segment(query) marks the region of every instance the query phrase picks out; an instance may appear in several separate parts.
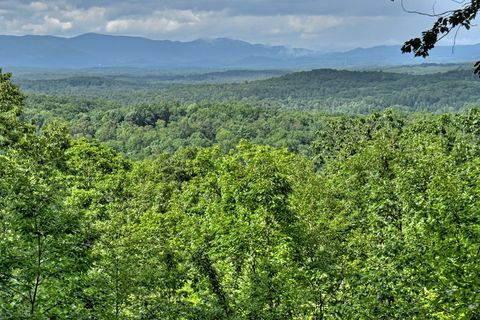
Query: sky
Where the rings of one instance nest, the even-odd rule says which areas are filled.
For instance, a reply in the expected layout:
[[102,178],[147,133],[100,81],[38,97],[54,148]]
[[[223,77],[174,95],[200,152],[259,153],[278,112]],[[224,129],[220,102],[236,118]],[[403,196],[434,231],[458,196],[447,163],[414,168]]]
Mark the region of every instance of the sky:
[[[187,41],[203,38],[224,37],[258,43],[273,45],[281,45],[325,51],[346,50],[359,47],[399,44],[419,34],[433,24],[434,19],[428,17],[404,12],[399,0],[200,0],[50,0],[46,1],[12,0],[0,0],[0,33],[7,35],[24,35],[29,34],[62,36],[69,37],[91,32],[106,34],[141,36],[153,39],[163,39]],[[458,0],[403,0],[406,9],[431,13],[459,7]],[[455,41],[460,44],[480,43],[480,27],[475,27],[471,31],[460,30]],[[441,44],[449,45],[454,41],[451,37]]]

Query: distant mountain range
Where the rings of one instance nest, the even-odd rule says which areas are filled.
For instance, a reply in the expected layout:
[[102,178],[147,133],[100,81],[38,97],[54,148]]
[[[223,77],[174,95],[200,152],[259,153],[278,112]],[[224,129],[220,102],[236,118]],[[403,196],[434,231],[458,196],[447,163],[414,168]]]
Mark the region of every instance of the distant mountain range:
[[355,49],[347,52],[323,53],[305,49],[290,48],[283,46],[270,46],[223,38],[208,40],[202,39],[186,42],[163,40],[154,40],[138,37],[104,35],[91,33],[71,38],[48,36],[0,36],[0,66],[7,67],[68,68],[117,67],[173,68],[304,68],[385,66],[422,63],[459,63],[480,60],[480,45],[456,45],[454,55],[451,47],[437,47],[427,60],[400,54],[400,46],[381,46],[364,49]]

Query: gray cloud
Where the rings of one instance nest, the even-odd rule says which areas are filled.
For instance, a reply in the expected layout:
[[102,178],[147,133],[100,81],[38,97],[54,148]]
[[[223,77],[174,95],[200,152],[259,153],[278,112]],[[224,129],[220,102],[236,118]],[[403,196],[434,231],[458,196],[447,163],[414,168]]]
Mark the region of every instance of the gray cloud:
[[[94,6],[98,6],[126,8],[140,12],[148,12],[148,10],[166,10],[170,9],[204,11],[228,11],[235,15],[283,15],[294,14],[299,15],[303,14],[326,15],[394,15],[403,14],[400,9],[399,0],[395,4],[388,0],[293,0],[198,0],[139,0],[141,1],[110,0],[54,1],[53,2],[75,3],[76,7],[87,8]],[[404,0],[404,2],[409,8],[424,11],[431,10],[434,3],[438,10],[446,8],[451,8],[457,5],[451,0],[438,0],[434,1],[424,0]]]
[[[401,8],[399,3],[388,0],[248,0],[140,0],[136,1],[116,0],[37,0],[33,1],[19,0],[0,0],[0,28],[3,34],[48,34],[64,36],[71,36],[87,32],[114,34],[136,35],[157,39],[189,40],[208,37],[229,37],[254,42],[273,44],[281,44],[325,50],[338,50],[361,46],[370,46],[380,44],[398,44],[410,37],[417,35],[431,24],[432,20],[425,17],[405,13]],[[459,5],[451,0],[404,0],[405,5],[412,10],[426,11],[451,9]],[[476,43],[480,35],[477,29],[459,34],[458,40],[463,43]]]

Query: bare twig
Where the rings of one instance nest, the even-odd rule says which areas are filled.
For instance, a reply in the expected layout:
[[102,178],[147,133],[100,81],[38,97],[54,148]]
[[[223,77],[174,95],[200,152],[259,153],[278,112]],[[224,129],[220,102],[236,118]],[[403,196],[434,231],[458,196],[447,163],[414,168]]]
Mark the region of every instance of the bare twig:
[[441,17],[449,15],[453,13],[458,10],[448,10],[440,13],[436,13],[435,11],[435,7],[436,1],[434,4],[432,9],[432,13],[421,12],[421,11],[407,9],[405,4],[405,0],[401,0],[400,3],[403,11],[407,13],[414,14],[416,14],[431,17]]

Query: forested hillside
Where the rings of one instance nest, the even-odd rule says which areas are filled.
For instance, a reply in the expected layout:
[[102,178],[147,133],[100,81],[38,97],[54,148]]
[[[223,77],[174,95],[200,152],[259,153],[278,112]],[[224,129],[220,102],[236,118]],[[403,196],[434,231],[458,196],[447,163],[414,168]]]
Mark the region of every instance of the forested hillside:
[[[0,319],[478,319],[480,315],[480,108],[463,108],[477,99],[477,81],[450,73],[428,77],[365,72],[350,82],[348,72],[324,70],[291,75],[254,84],[210,86],[175,86],[142,103],[106,101],[106,92],[98,98],[88,97],[86,89],[59,88],[64,97],[30,93],[26,100],[7,74],[0,74]],[[327,114],[297,109],[321,109],[302,104],[301,99],[344,99],[351,104],[356,99],[382,99],[381,110],[403,95],[412,101],[410,110],[433,110],[436,101],[442,101],[436,111],[451,108],[462,112],[438,114],[405,113],[391,109],[365,115],[353,115],[367,108],[350,108],[350,114]],[[281,101],[298,98],[284,108],[251,102],[192,102],[188,95],[201,96],[202,91],[213,100],[255,96]],[[160,102],[176,93],[183,94],[185,102]],[[405,86],[411,89],[425,87],[416,95],[396,90]]]
[[472,76],[471,70],[452,70],[453,66],[446,66],[447,72],[437,72],[442,70],[439,66],[434,74],[414,75],[396,72],[319,70],[289,74],[267,80],[227,83],[178,84],[174,82],[181,78],[195,77],[205,82],[212,74],[219,82],[231,76],[262,76],[264,72],[242,72],[238,71],[174,76],[168,80],[166,75],[136,74],[84,75],[55,79],[17,80],[27,93],[25,117],[36,121],[39,126],[55,119],[67,120],[72,136],[98,139],[116,150],[133,158],[140,159],[151,157],[165,152],[172,153],[186,147],[210,147],[218,144],[223,151],[228,151],[244,139],[256,144],[284,148],[313,158],[313,145],[319,132],[328,126],[327,119],[334,119],[333,115],[352,115],[385,110],[393,107],[407,119],[418,117],[409,111],[426,112],[461,111],[480,104],[479,86],[480,81]]
[[[452,70],[425,75],[376,71],[350,71],[326,69],[292,73],[264,80],[248,81],[257,77],[262,77],[262,73],[237,72],[232,74],[226,73],[211,73],[170,77],[110,75],[76,75],[55,79],[18,79],[17,83],[29,94],[45,94],[59,96],[101,98],[124,105],[130,105],[142,102],[174,101],[185,103],[208,101],[213,102],[225,102],[240,101],[263,106],[278,106],[291,109],[349,113],[365,113],[382,110],[393,106],[401,110],[435,112],[456,111],[479,104],[480,80],[469,70],[458,66],[458,70]],[[231,79],[230,75],[244,81],[229,83],[220,80]],[[210,79],[224,83],[208,83]],[[263,75],[275,75],[265,71]],[[192,84],[196,78],[200,83]]]

